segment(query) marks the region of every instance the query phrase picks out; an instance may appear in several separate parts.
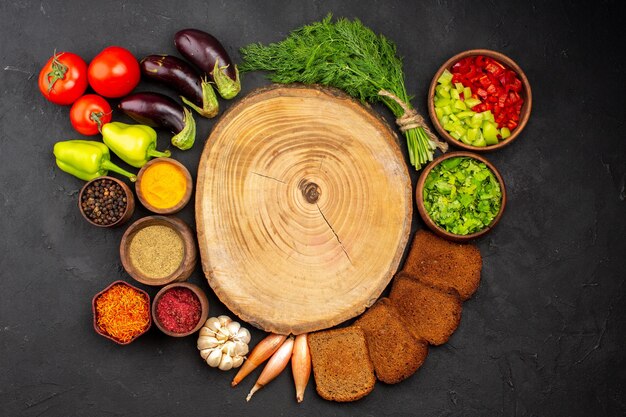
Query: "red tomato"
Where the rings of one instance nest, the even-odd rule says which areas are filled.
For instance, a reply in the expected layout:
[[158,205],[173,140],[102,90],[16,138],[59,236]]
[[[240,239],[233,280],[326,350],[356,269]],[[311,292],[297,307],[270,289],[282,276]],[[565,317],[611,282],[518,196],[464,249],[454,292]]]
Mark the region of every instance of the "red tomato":
[[62,52],[51,57],[40,71],[38,83],[40,90],[44,97],[55,104],[66,105],[72,104],[75,101],[84,93],[87,87],[87,66],[84,60],[78,55],[68,52]]
[[94,90],[99,94],[105,97],[116,98],[124,96],[131,92],[138,85],[140,78],[140,69],[138,61],[129,51],[124,48],[115,46],[110,46],[101,51],[91,62],[88,69],[88,75],[89,83]]
[[84,135],[94,135],[99,133],[103,125],[110,122],[112,117],[112,111],[110,106],[104,98],[94,94],[88,94],[83,96],[74,103],[70,110],[70,120],[75,130]]

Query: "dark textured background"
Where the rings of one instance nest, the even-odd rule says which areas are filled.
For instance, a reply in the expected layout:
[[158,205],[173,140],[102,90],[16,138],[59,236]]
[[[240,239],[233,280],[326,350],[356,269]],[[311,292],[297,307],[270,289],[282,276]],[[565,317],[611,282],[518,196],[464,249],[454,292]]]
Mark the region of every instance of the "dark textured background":
[[[617,39],[624,34],[617,1],[571,2],[517,1],[431,2],[370,1],[330,2],[181,1],[109,2],[93,3],[14,0],[0,2],[0,234],[0,416],[218,415],[525,416],[617,416],[626,414],[626,311],[624,293],[626,238],[626,160],[623,45]],[[286,372],[247,403],[243,400],[255,376],[234,390],[228,385],[232,375],[208,368],[197,354],[195,337],[174,340],[154,329],[127,347],[120,347],[94,333],[91,322],[90,298],[115,279],[133,280],[122,271],[117,248],[124,229],[100,230],[85,223],[75,205],[82,182],[56,169],[51,153],[53,142],[79,137],[69,124],[68,109],[46,102],[37,90],[37,73],[53,51],[74,51],[89,61],[104,47],[113,44],[124,46],[140,57],[150,53],[174,53],[173,34],[184,27],[198,27],[218,36],[236,61],[239,47],[252,42],[277,41],[299,26],[328,14],[356,18],[395,41],[404,60],[407,86],[417,106],[423,110],[429,81],[441,62],[462,50],[481,47],[502,51],[522,65],[533,87],[534,107],[528,127],[513,145],[488,156],[505,177],[510,199],[503,220],[493,232],[477,242],[485,259],[480,289],[464,307],[462,323],[447,345],[432,349],[425,364],[415,376],[393,387],[378,383],[372,394],[357,403],[341,405],[320,400],[311,381],[303,404],[296,405],[290,372]],[[197,144],[191,151],[173,153],[195,176],[199,154],[214,121],[200,120]],[[198,267],[191,279],[209,292],[212,316],[226,312],[210,290]],[[256,73],[243,79],[243,93],[267,83]],[[193,225],[192,204],[180,214]],[[159,143],[168,144],[168,136],[162,132]],[[140,207],[133,218],[149,214]],[[253,344],[263,335],[253,331]],[[412,230],[423,227],[417,217]],[[388,111],[376,106],[389,119]]]

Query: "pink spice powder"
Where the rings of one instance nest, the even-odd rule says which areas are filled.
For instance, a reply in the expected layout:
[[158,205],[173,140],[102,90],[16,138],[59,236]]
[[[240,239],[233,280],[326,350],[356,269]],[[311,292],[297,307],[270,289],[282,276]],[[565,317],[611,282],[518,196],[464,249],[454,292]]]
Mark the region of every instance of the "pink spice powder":
[[191,331],[197,324],[200,319],[201,313],[201,304],[196,295],[189,288],[173,288],[165,292],[159,299],[156,311],[157,318],[162,327],[169,331],[176,333],[185,333]]

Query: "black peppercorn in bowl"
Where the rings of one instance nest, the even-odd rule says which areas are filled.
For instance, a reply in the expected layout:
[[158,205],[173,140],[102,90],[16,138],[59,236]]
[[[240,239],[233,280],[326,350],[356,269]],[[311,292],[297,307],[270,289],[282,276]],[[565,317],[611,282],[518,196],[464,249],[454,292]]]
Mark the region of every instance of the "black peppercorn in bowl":
[[101,176],[86,183],[82,188],[79,194],[78,203],[79,209],[83,217],[91,224],[98,227],[111,227],[118,226],[125,223],[132,217],[135,207],[135,202],[132,190],[122,181],[116,178],[108,176]]

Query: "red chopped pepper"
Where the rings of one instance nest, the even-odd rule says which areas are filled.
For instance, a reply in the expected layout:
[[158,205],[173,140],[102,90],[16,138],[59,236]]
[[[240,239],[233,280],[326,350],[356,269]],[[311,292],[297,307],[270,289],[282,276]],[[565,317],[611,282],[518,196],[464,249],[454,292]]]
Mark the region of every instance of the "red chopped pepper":
[[522,86],[521,80],[518,79],[518,78],[514,78],[510,84],[511,85],[511,89],[516,92],[521,92]]
[[507,95],[505,92],[503,92],[499,95],[498,100],[498,106],[502,108],[504,108],[506,103]]
[[464,87],[471,87],[472,97],[480,99],[482,102],[471,109],[476,112],[491,110],[494,114],[494,118],[499,128],[507,127],[511,130],[518,126],[520,113],[524,100],[519,94],[522,90],[522,83],[515,72],[493,58],[486,56],[479,55],[463,58],[452,66],[452,83],[462,83]]

